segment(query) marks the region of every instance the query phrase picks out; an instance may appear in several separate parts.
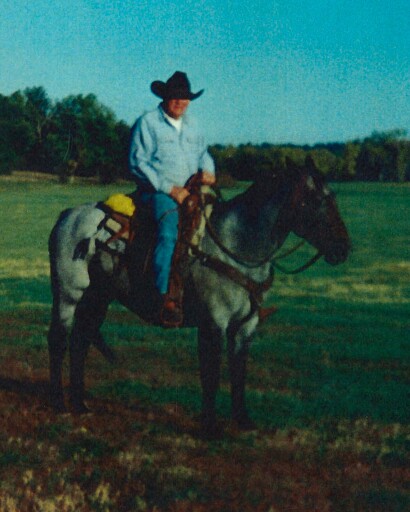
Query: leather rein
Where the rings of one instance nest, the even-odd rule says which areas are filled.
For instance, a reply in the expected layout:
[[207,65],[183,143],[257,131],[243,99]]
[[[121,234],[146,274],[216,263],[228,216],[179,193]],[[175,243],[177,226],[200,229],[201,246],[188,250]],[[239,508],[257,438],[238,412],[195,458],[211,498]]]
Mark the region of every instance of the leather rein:
[[[304,239],[291,248],[276,255],[277,249],[275,249],[263,259],[259,260],[248,260],[239,256],[239,255],[232,251],[223,243],[214,229],[205,210],[205,206],[207,203],[204,199],[203,194],[199,194],[200,199],[199,206],[205,221],[206,229],[214,242],[220,250],[238,264],[248,268],[257,268],[265,264],[270,262],[272,267],[276,268],[284,274],[296,274],[302,272],[307,269],[319,260],[323,254],[319,251],[305,263],[295,269],[290,270],[278,263],[277,260],[283,259],[295,252],[306,243]],[[206,257],[205,253],[202,254]]]
[[277,262],[277,260],[285,258],[303,246],[307,242],[303,241],[300,242],[290,249],[280,254],[275,257],[276,249],[265,258],[261,260],[247,260],[241,257],[226,247],[219,238],[212,226],[209,219],[205,215],[206,227],[212,239],[223,252],[237,263],[248,268],[256,268],[270,262],[272,267],[276,268],[284,274],[296,274],[302,272],[314,264],[324,255],[318,251],[312,258],[302,265],[292,270],[287,269]]
[[220,250],[238,264],[248,268],[256,268],[271,262],[269,277],[264,282],[258,282],[248,277],[234,266],[204,252],[197,245],[189,244],[192,255],[196,257],[201,264],[227,277],[232,281],[244,288],[249,294],[251,302],[251,310],[245,320],[250,319],[256,311],[260,310],[263,299],[263,294],[269,290],[272,285],[274,278],[274,269],[276,268],[283,273],[288,274],[297,274],[307,269],[320,259],[323,254],[319,252],[307,262],[296,269],[288,270],[277,262],[278,259],[282,259],[288,256],[305,244],[303,240],[290,249],[281,253],[275,257],[276,249],[265,258],[261,260],[249,260],[242,258],[225,246],[215,231],[206,212],[205,207],[207,203],[204,199],[203,194],[199,194],[200,198],[199,205],[205,220],[205,226],[207,231]]

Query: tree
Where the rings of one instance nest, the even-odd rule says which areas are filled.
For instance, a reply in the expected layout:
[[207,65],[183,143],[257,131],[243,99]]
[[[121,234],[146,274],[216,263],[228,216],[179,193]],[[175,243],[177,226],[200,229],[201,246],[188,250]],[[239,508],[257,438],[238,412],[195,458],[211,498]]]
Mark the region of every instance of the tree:
[[338,177],[343,181],[348,181],[352,180],[356,178],[357,164],[358,157],[360,152],[360,144],[352,142],[349,142],[345,144],[342,163],[340,176]]
[[27,157],[29,168],[39,170],[50,170],[50,155],[47,149],[47,145],[46,141],[48,133],[51,129],[52,103],[43,87],[33,87],[24,89],[25,106],[24,111],[25,117],[30,125],[35,136],[32,146]]
[[113,112],[98,101],[95,95],[90,94],[86,96],[80,95],[75,96],[71,95],[56,104],[53,115],[53,121],[54,127],[52,139],[57,160],[61,163],[70,160],[75,161],[78,165],[77,170],[78,174],[84,176],[99,176],[102,182],[114,180],[124,169],[118,169],[120,160],[122,168],[125,159],[118,153],[124,151],[125,137],[126,132],[128,145],[128,131],[124,123],[118,123]]
[[273,172],[277,165],[277,158],[276,154],[267,151],[250,144],[245,145],[240,145],[231,155],[229,159],[226,163],[226,168],[230,175],[239,180],[254,180],[263,173],[267,172],[269,173]]
[[368,181],[405,181],[408,177],[408,171],[410,154],[408,150],[409,142],[404,139],[407,131],[398,129],[385,132],[375,132],[363,141],[357,161],[357,172],[358,178]]
[[38,141],[41,143],[44,137],[44,130],[50,119],[52,112],[52,103],[43,87],[33,87],[24,89],[24,96],[26,100],[25,110],[25,114],[27,118],[32,124],[34,126]]
[[315,149],[309,152],[312,157],[318,170],[324,175],[334,178],[340,175],[341,163],[337,156],[328,150],[326,149]]
[[378,181],[382,180],[386,163],[386,154],[383,147],[367,142],[362,145],[357,160],[357,179],[365,181]]
[[405,138],[408,132],[404,129],[393,129],[393,130],[378,132],[380,131],[373,131],[370,137],[366,138],[364,142],[370,142],[376,145],[384,144],[385,142],[401,140]]
[[27,162],[26,157],[27,153],[32,145],[35,137],[32,129],[25,117],[25,100],[23,96],[19,91],[8,97],[0,95],[0,173],[4,174],[20,167],[26,167]]

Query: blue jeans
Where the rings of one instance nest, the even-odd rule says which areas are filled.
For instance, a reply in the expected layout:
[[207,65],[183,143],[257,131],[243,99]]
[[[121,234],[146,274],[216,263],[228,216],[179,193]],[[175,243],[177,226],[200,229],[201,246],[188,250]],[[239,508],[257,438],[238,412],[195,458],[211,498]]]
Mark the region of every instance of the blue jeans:
[[164,193],[160,192],[143,192],[140,197],[144,203],[151,207],[157,226],[157,241],[153,257],[153,262],[155,277],[155,284],[160,294],[165,294],[168,290],[169,280],[171,269],[173,255],[178,236],[179,209],[177,204],[171,197]]

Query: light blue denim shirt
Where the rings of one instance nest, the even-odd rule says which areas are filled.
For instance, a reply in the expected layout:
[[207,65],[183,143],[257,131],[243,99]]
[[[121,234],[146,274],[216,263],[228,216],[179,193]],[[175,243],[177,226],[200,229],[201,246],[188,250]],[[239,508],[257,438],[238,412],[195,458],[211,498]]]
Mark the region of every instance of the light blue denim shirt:
[[188,179],[200,170],[204,170],[215,173],[214,161],[208,152],[204,138],[199,131],[197,124],[194,119],[185,115],[182,119],[182,124],[180,132],[168,122],[160,105],[156,110],[146,113],[138,118],[132,130],[129,158],[129,164],[130,170],[137,184],[151,184],[155,190],[169,194],[173,186],[184,186]]

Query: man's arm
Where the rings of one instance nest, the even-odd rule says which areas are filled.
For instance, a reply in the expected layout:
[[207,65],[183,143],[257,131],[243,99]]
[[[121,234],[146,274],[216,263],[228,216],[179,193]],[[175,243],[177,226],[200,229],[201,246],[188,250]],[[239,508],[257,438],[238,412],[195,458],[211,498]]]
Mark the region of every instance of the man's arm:
[[215,182],[215,166],[214,161],[209,152],[204,140],[203,141],[203,146],[199,161],[199,168],[202,172],[202,183],[205,185],[213,185]]
[[145,184],[149,184],[156,190],[169,194],[172,188],[172,184],[166,178],[162,180],[153,163],[153,156],[156,150],[156,140],[155,133],[145,118],[141,117],[137,121],[133,129],[131,138],[129,160],[129,166],[132,174],[137,183]]

